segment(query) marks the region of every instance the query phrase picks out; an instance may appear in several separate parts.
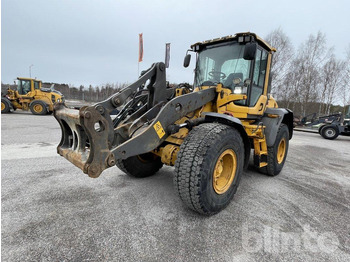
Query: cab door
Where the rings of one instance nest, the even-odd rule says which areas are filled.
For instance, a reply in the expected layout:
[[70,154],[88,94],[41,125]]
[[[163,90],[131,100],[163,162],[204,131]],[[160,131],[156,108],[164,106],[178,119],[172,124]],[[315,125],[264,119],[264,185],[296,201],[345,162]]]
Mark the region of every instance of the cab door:
[[249,114],[254,115],[262,115],[267,102],[267,90],[268,75],[268,71],[270,66],[271,56],[268,52],[259,46],[257,49],[254,64],[252,75],[252,79],[251,86],[248,97]]
[[32,97],[34,92],[33,93],[32,85],[32,81],[30,80],[21,79],[19,80],[18,81],[18,85],[17,90],[20,97],[24,98],[28,97]]
[[18,80],[17,93],[18,98],[17,102],[19,103],[21,109],[24,110],[29,110],[29,106],[30,104],[34,99],[35,92],[33,86],[33,81],[29,79],[20,79]]

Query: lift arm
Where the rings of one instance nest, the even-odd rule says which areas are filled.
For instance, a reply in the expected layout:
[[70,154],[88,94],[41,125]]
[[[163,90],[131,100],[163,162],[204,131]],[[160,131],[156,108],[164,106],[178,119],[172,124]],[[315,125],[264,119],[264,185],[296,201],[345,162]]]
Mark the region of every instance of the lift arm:
[[[173,98],[175,93],[175,89],[166,87],[165,68],[164,63],[154,63],[137,81],[105,100],[90,106],[83,107],[78,110],[68,108],[62,103],[56,104],[54,114],[61,127],[62,135],[61,141],[57,148],[58,153],[78,167],[91,177],[98,177],[104,169],[115,165],[117,159],[125,159],[129,157],[149,152],[157,148],[170,134],[169,126],[182,117],[215,99],[215,88],[206,89]],[[123,108],[113,121],[110,115],[111,111],[126,103],[127,108]],[[128,114],[123,113],[131,109],[132,113]],[[149,83],[145,88],[145,82]]]

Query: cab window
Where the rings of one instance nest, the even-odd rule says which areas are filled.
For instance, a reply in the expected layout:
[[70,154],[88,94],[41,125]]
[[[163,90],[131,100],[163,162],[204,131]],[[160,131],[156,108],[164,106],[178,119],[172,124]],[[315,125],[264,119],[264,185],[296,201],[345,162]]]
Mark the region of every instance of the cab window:
[[40,86],[38,81],[34,81],[34,89],[40,89]]
[[[208,80],[209,80],[212,78],[209,72],[216,71],[215,68],[216,64],[214,60],[213,59],[209,57],[204,57],[206,58],[201,59],[199,63],[200,65],[199,67],[200,69],[197,74],[197,82],[201,83],[201,85],[206,84]],[[210,85],[209,82],[208,85]]]
[[31,85],[30,80],[18,80],[18,90],[19,94],[24,95],[31,91]]
[[234,89],[233,80],[239,78],[242,82],[249,77],[251,61],[247,60],[244,60],[243,56],[244,52],[244,45],[235,42],[230,44],[224,45],[220,44],[206,47],[201,51],[198,54],[195,79],[195,86],[211,85],[215,85],[218,83],[222,83],[227,88]]
[[253,81],[251,91],[250,103],[249,104],[250,106],[254,106],[258,100],[261,95],[263,94],[265,79],[266,73],[267,61],[268,53],[264,50],[258,49],[256,53],[256,57],[255,62],[253,74]]
[[[229,76],[233,71],[235,75],[243,81],[249,78],[250,63],[251,62],[243,59],[244,58],[240,58],[238,59],[233,59],[225,61],[222,66],[221,71],[227,75],[225,76]],[[230,82],[225,85],[232,85],[232,80],[234,80],[227,77],[225,82],[229,82],[226,80],[230,80]]]

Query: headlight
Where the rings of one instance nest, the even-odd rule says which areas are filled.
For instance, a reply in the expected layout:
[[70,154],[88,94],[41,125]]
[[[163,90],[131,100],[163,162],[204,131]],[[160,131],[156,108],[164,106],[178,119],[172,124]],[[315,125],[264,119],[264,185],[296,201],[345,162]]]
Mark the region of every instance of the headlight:
[[246,94],[247,92],[247,87],[236,86],[234,89],[234,92],[232,93],[237,94]]
[[242,94],[242,90],[243,92],[242,87],[238,86],[234,88],[234,94]]

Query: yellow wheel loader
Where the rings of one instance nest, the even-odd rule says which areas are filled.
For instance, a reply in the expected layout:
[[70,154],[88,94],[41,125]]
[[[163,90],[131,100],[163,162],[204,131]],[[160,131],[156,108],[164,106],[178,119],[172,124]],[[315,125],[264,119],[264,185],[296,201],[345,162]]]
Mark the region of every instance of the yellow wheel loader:
[[51,88],[42,88],[42,81],[36,79],[28,78],[17,78],[17,90],[8,89],[7,94],[1,97],[1,113],[8,113],[17,109],[25,110],[26,111],[30,110],[34,115],[39,115],[52,114],[54,107],[54,103],[60,102],[64,103],[64,96],[58,91]]
[[[209,215],[217,213],[228,205],[235,194],[244,169],[247,168],[250,156],[253,150],[254,164],[261,172],[271,176],[279,174],[285,163],[293,130],[293,113],[287,109],[278,108],[277,103],[269,93],[270,87],[269,76],[272,56],[275,49],[256,35],[248,32],[193,44],[185,57],[184,66],[188,66],[191,59],[190,51],[196,54],[195,78],[193,87],[183,84],[173,88],[167,87],[165,63],[154,63],[137,81],[105,100],[94,105],[83,107],[79,110],[69,109],[63,103],[56,104],[54,114],[62,129],[62,139],[57,149],[59,154],[67,159],[91,177],[96,178],[107,168],[116,166],[130,176],[139,178],[154,175],[164,165],[175,166],[174,187],[184,204],[198,213]],[[115,117],[110,114],[116,107],[120,111]]]

